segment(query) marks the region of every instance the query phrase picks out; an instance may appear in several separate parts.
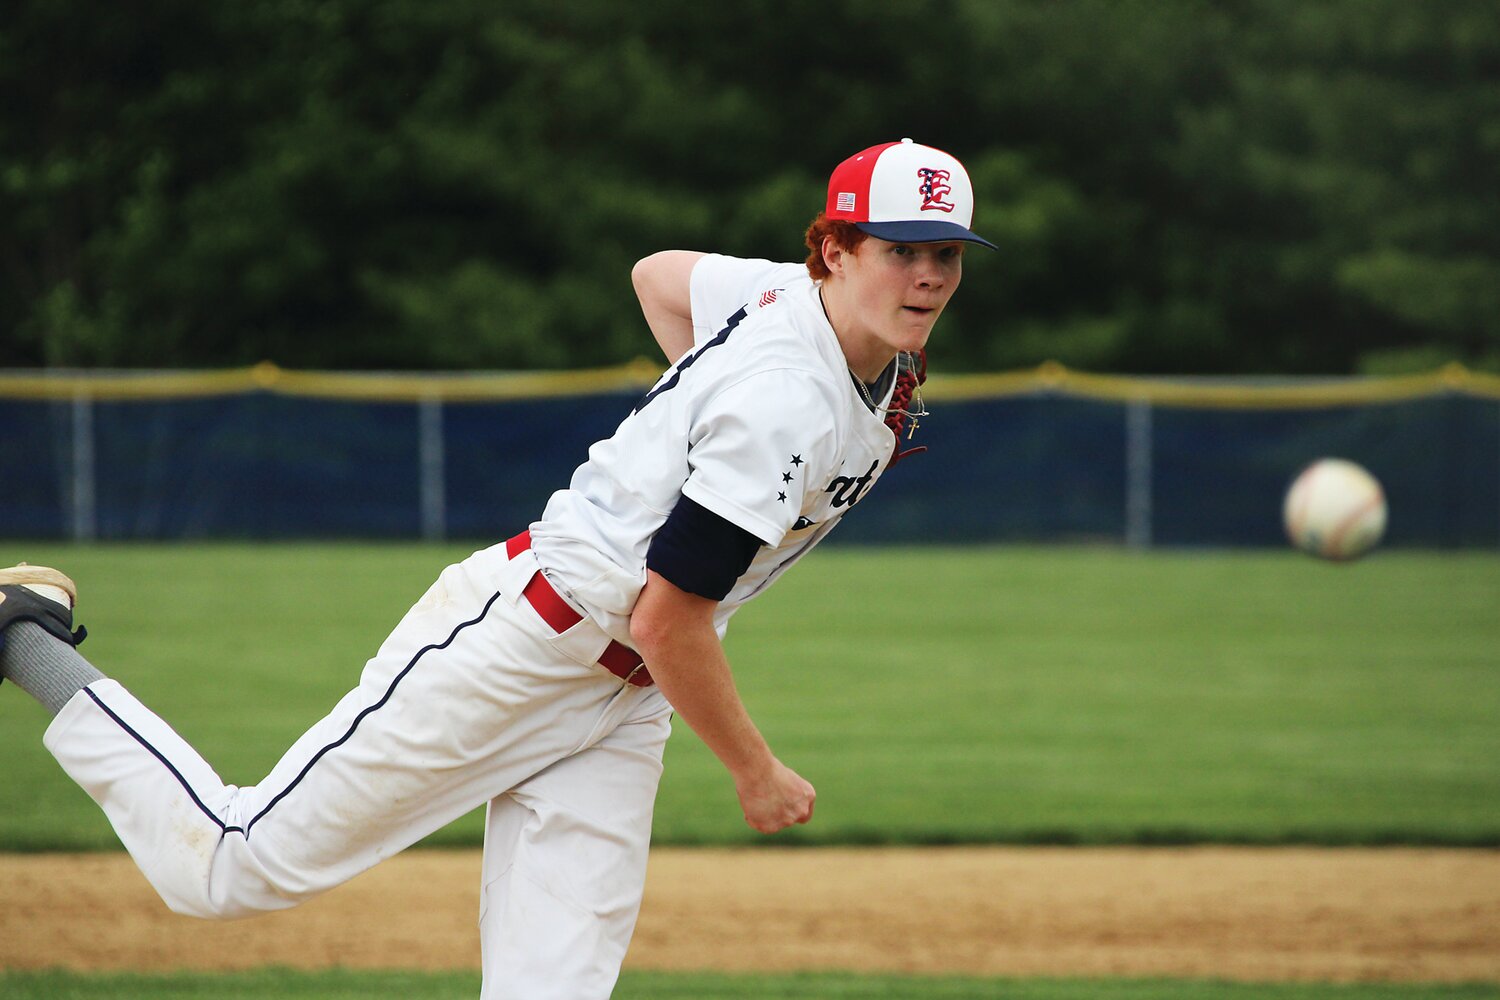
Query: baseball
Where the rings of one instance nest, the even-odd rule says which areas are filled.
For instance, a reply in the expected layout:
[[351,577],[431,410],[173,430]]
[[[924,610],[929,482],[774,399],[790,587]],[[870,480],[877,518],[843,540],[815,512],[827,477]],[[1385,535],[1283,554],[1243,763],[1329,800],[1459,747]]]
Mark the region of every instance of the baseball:
[[1368,471],[1359,465],[1343,459],[1325,458],[1312,463],[1297,476],[1286,494],[1283,510],[1284,525],[1289,538],[1296,547],[1314,556],[1337,561],[1354,559],[1371,549],[1381,538],[1387,521],[1387,505],[1381,485]]

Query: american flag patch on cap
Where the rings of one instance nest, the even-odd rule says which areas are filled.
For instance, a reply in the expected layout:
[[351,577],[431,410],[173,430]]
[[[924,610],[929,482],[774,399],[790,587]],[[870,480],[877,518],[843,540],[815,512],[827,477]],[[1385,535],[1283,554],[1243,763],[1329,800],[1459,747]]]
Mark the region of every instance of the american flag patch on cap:
[[840,212],[851,212],[855,211],[856,203],[856,193],[852,192],[838,192],[836,200],[836,210]]

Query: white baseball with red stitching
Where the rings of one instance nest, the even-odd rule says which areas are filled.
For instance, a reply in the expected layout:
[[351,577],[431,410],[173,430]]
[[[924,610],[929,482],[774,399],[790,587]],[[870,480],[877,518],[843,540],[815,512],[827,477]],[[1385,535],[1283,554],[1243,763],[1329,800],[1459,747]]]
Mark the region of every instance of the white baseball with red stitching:
[[1338,561],[1354,559],[1373,548],[1383,536],[1388,516],[1387,504],[1381,484],[1364,468],[1349,460],[1326,458],[1313,463],[1299,475],[1288,490],[1283,507],[1283,520],[1288,537],[1296,547],[1318,557]]

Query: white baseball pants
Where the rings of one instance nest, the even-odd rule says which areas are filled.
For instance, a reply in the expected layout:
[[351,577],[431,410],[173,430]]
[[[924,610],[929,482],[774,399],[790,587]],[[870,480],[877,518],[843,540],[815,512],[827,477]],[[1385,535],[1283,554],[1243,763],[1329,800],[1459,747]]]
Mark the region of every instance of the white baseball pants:
[[499,545],[448,568],[367,663],[357,687],[295,743],[255,787],[228,786],[182,738],[113,680],[97,681],[71,699],[48,728],[44,742],[70,776],[97,801],[146,877],[173,911],[200,917],[233,918],[290,907],[354,876],[488,801],[480,910],[484,998],[603,998],[611,993],[638,914],[644,882],[653,806],[671,709],[656,687],[632,687],[576,654],[601,643],[588,620],[557,637],[519,595],[536,564],[529,552],[511,561]]

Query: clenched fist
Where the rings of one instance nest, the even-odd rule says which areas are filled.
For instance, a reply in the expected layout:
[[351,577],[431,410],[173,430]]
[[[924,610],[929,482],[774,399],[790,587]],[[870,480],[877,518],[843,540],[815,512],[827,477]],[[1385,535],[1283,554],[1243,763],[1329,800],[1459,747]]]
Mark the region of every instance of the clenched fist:
[[793,824],[805,824],[811,819],[817,794],[812,785],[793,770],[773,759],[768,769],[736,782],[736,788],[747,824],[760,833],[773,834]]

